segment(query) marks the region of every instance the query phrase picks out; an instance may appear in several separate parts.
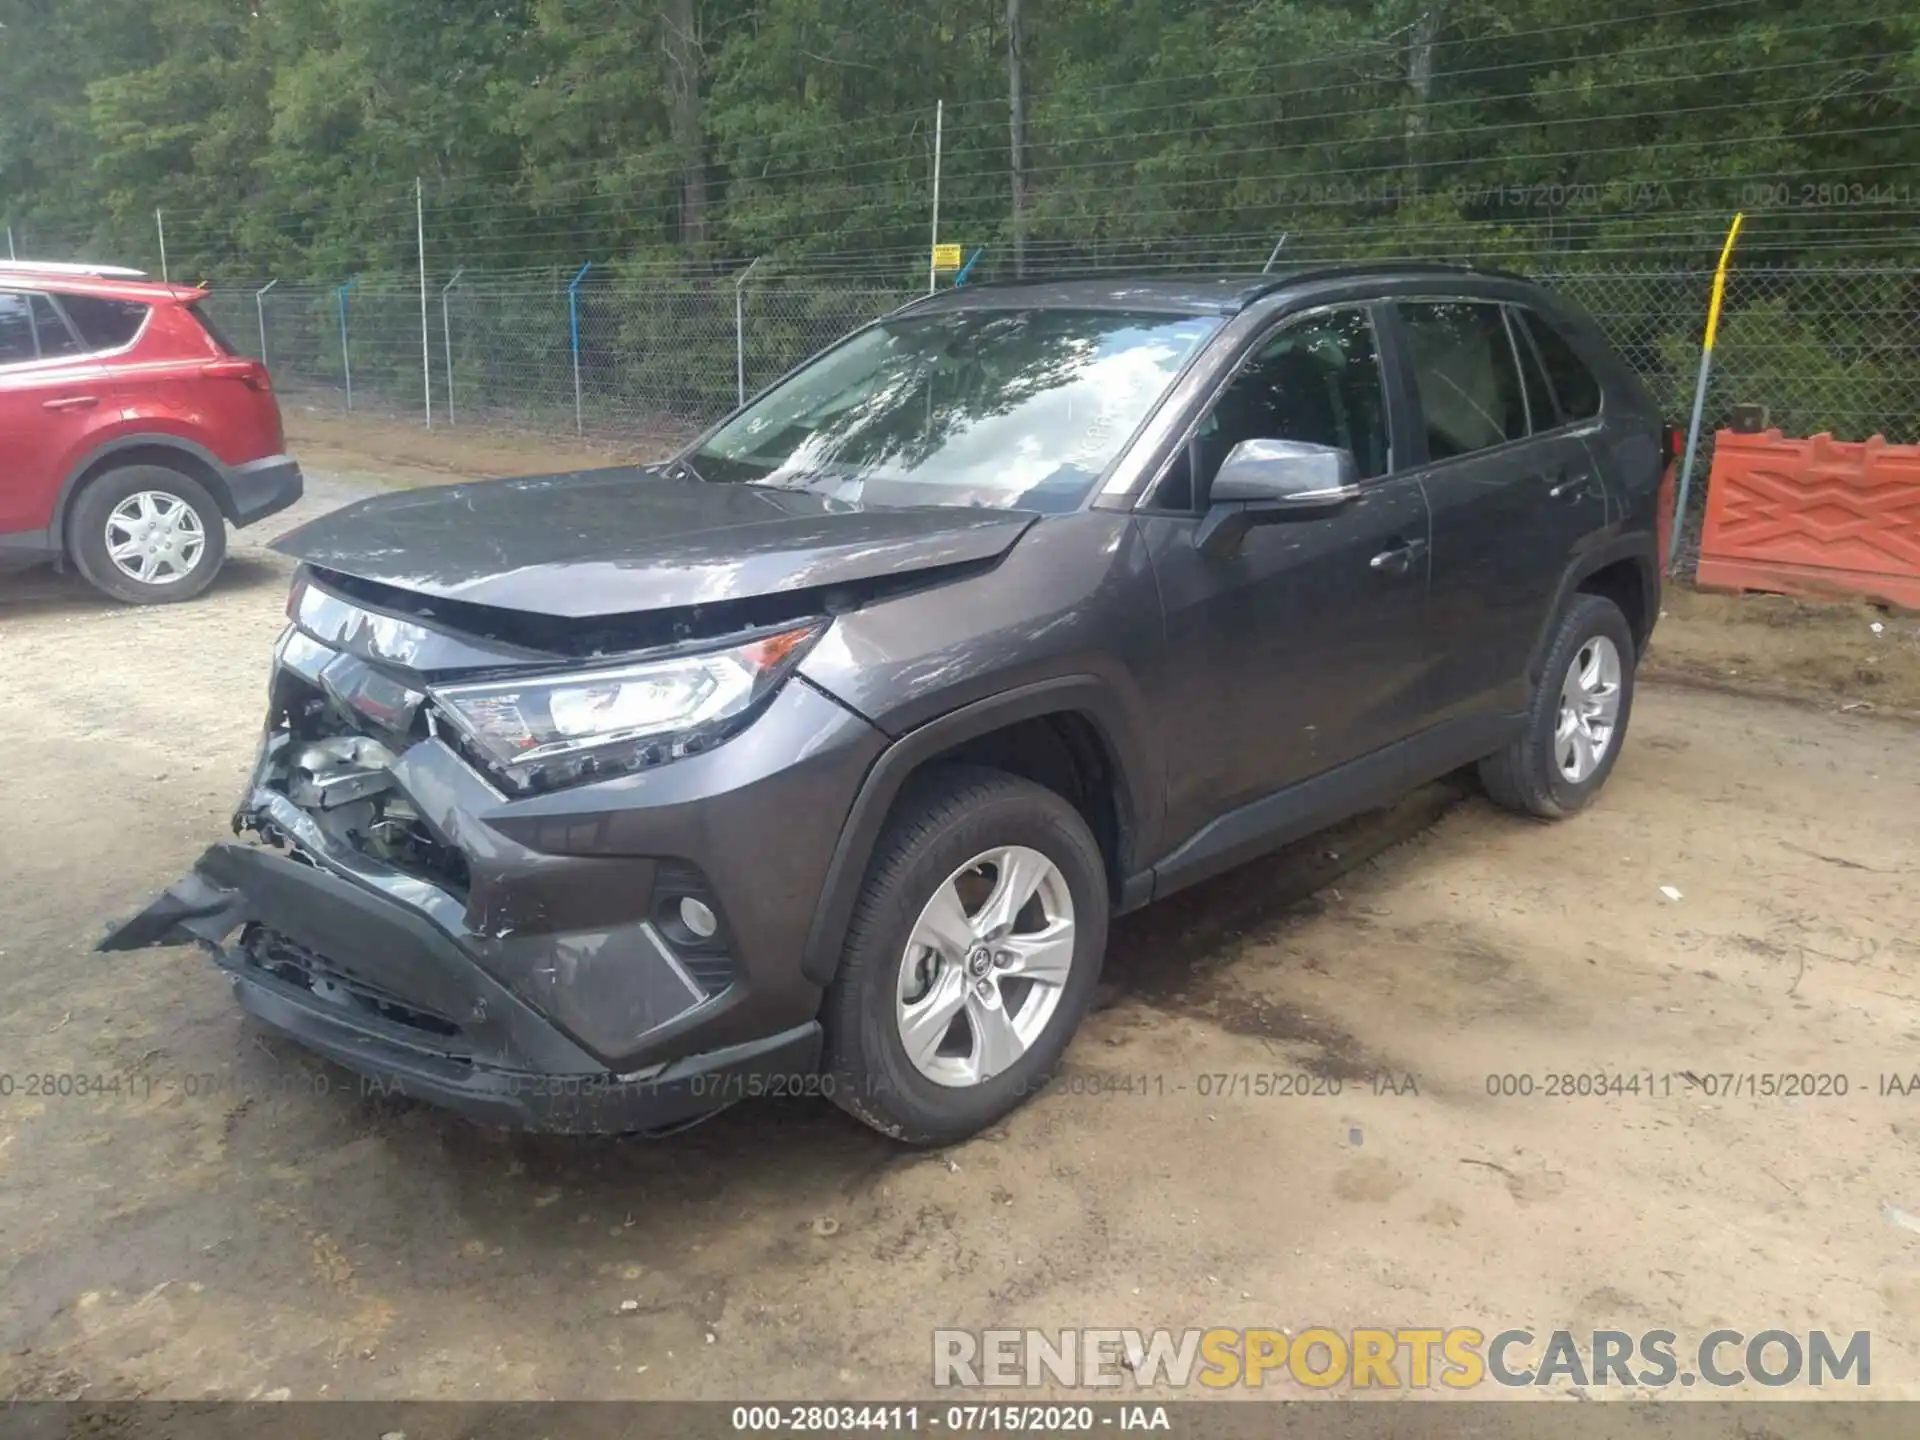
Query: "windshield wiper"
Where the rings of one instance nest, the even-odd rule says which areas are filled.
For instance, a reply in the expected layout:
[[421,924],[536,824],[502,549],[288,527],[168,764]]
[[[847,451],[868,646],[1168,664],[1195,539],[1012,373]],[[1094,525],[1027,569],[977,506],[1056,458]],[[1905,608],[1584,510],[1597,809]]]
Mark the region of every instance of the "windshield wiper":
[[841,484],[848,478],[829,470],[816,470],[790,473],[787,477],[777,481],[767,478],[742,482],[746,487],[789,492],[810,493],[823,484]]

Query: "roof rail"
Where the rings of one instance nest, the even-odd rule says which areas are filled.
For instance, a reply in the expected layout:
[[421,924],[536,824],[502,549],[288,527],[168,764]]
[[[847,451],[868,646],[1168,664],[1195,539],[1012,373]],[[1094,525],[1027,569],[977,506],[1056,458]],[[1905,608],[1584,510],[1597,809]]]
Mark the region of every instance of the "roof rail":
[[13,273],[128,279],[148,279],[147,272],[127,267],[81,263],[0,260],[0,274]]

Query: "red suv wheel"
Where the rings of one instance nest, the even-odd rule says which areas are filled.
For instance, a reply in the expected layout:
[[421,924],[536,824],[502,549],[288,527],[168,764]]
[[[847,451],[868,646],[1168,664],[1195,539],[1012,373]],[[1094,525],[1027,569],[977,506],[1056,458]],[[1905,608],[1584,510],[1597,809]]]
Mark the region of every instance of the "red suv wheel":
[[192,477],[157,465],[134,464],[107,471],[88,484],[71,510],[68,527],[70,553],[77,568],[96,587],[115,598],[131,603],[163,603],[189,599],[205,590],[220,568],[226,549],[225,520],[209,493]]
[[242,353],[211,320],[202,288],[151,283],[133,273],[0,261],[0,436],[0,565],[67,558],[90,582],[117,599],[137,603],[177,601],[204,592],[225,557],[225,525],[243,526],[292,505],[304,491],[299,466],[285,454],[281,415],[266,366]]

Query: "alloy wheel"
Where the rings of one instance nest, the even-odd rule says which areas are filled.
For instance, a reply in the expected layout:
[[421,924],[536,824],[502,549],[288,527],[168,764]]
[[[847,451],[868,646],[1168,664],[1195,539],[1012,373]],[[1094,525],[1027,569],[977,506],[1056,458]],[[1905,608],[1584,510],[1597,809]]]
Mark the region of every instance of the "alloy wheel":
[[1611,748],[1617,727],[1621,701],[1621,656],[1614,642],[1603,634],[1589,637],[1578,649],[1563,679],[1554,737],[1554,760],[1562,776],[1571,783],[1580,784],[1595,772]]
[[1007,1071],[1039,1039],[1058,1007],[1073,965],[1075,938],[1073,904],[1065,876],[1046,856],[1029,847],[1009,846],[981,853],[958,868],[932,893],[916,921],[901,960],[896,992],[896,1021],[908,1058],[921,1075],[950,1088],[977,1085]]

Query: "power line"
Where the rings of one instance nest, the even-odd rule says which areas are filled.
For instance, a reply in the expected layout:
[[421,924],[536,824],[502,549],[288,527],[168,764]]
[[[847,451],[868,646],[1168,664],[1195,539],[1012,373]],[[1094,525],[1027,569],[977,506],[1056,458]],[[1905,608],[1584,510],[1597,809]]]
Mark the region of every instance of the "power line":
[[[596,218],[616,212],[634,191],[589,195],[566,205],[562,229],[535,230],[546,218],[535,212],[509,210],[506,200],[490,200],[433,210],[433,224],[444,234],[449,216],[482,214],[498,217],[499,238],[509,242],[558,233],[571,234]],[[1491,123],[1430,132],[1428,140],[1435,143],[1486,132],[1574,124],[1609,124],[1754,107],[1750,102],[1729,102],[1719,105],[1684,107],[1599,117],[1573,116]],[[1265,146],[1208,152],[1204,157],[1209,163],[1250,154],[1267,156],[1322,148],[1328,141],[1316,140],[1284,146]],[[895,180],[862,182],[835,187],[832,193],[839,201],[850,195],[896,192],[915,183],[919,176],[905,176]],[[1035,173],[1073,174],[1089,169],[1114,168],[1137,163],[1137,157],[1113,160],[1075,161],[1031,167]],[[1161,130],[1100,137],[1107,144],[1120,145],[1187,133],[1181,130]],[[1403,167],[1391,161],[1377,166],[1317,172],[1322,175],[1377,172],[1390,173]],[[971,179],[1001,180],[1001,171],[960,171],[951,178],[955,185]],[[834,213],[855,208],[839,202],[803,208],[801,213]],[[399,213],[397,206],[345,212],[348,217]],[[1761,103],[1788,106],[1805,103],[1811,97],[1791,96]],[[1853,92],[1854,98],[1869,98],[1899,91],[1895,89]],[[1840,63],[1830,62],[1792,62],[1765,70],[1802,68],[1811,63]],[[1356,110],[1311,118],[1328,119],[1368,112]],[[811,174],[836,173],[837,167],[817,167]],[[188,233],[200,228],[190,218],[182,227]],[[1713,78],[1701,76],[1672,77],[1682,80]],[[1825,133],[1839,136],[1850,132],[1842,130]],[[1442,160],[1435,163],[1443,166],[1459,162]],[[1390,143],[1386,136],[1377,143]]]
[[[1623,26],[1644,27],[1651,22],[1670,21],[1729,9],[1752,8],[1753,0],[1711,0],[1694,6],[1656,9],[1650,13],[1607,17],[1505,32],[1494,36],[1476,35],[1436,39],[1436,51],[1467,45],[1501,44],[1555,33],[1608,31]],[[1284,61],[1175,76],[1151,76],[1078,89],[1070,92],[1076,98],[1123,90],[1265,73],[1346,58],[1377,54],[1381,47],[1376,43],[1325,51]],[[1597,51],[1446,71],[1439,77],[1448,79],[1520,69],[1569,66],[1597,59],[1666,52],[1698,46],[1728,43],[1726,35],[1719,34],[1618,51]],[[811,136],[835,130],[905,120],[924,126],[932,112],[922,106],[905,110],[808,125],[804,132]],[[1769,36],[1782,36],[1877,24],[1900,18],[1898,13],[1772,29]],[[540,168],[539,174],[551,176],[567,169],[605,168],[605,157],[587,157]],[[959,109],[1004,105],[1004,98],[947,101],[949,124],[966,124],[952,118]],[[465,182],[497,175],[526,176],[525,163],[496,170],[467,172]],[[1349,87],[1353,80],[1329,85],[1280,92],[1296,96]],[[411,180],[388,182],[397,190],[410,190]],[[1190,101],[1142,108],[1178,108]],[[597,32],[573,32],[589,36]]]

